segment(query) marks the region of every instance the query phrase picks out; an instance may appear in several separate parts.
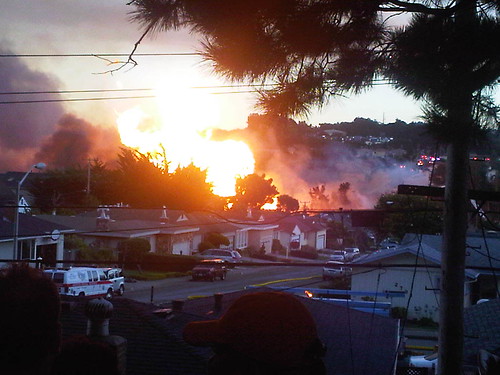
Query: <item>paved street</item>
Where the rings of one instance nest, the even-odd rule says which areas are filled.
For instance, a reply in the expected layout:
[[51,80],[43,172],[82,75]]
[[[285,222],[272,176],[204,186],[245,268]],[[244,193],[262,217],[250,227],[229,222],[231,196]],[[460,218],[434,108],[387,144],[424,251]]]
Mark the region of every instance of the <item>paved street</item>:
[[[317,266],[306,267],[300,266],[239,266],[228,271],[226,279],[222,281],[218,280],[213,282],[207,281],[192,281],[189,276],[153,281],[144,281],[130,282],[126,284],[126,288],[125,297],[142,302],[152,302],[156,304],[168,303],[176,299],[185,299],[198,296],[207,296],[221,292],[225,293],[243,289],[248,286],[272,282],[275,286],[282,286],[286,285],[295,287],[312,285],[316,286],[323,282],[321,278],[321,267]],[[285,279],[286,281],[278,282]]]

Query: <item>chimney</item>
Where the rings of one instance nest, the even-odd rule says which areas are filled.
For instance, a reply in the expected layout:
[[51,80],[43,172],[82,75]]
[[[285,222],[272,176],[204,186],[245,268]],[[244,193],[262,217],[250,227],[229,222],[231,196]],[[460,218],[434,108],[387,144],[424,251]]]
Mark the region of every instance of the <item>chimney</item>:
[[169,221],[168,214],[167,216],[167,211],[165,206],[163,206],[162,215],[161,213],[160,219],[160,223],[163,224],[167,224]]
[[96,226],[97,230],[103,231],[107,231],[109,230],[109,226],[110,218],[108,212],[109,212],[109,208],[105,207],[100,207],[97,209],[98,215],[96,222]]
[[85,314],[88,318],[86,335],[93,341],[109,345],[112,349],[116,357],[117,366],[118,373],[121,375],[126,375],[126,358],[127,340],[121,336],[109,335],[109,321],[113,311],[113,307],[112,303],[104,299],[101,298],[88,301],[85,307]]

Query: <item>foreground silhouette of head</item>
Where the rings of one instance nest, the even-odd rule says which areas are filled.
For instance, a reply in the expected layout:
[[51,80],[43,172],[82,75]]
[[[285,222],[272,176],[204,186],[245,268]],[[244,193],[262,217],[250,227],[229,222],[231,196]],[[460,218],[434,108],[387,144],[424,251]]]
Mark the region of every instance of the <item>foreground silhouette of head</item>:
[[50,366],[60,347],[60,301],[58,292],[54,283],[42,274],[40,270],[32,268],[25,264],[14,264],[7,268],[0,270],[0,373],[5,374],[47,374],[50,370]]
[[297,297],[290,294],[278,292],[259,292],[245,295],[236,300],[220,319],[189,323],[184,330],[184,340],[191,345],[213,347],[214,355],[208,365],[208,374],[233,375],[256,375],[269,374],[278,375],[282,374],[293,375],[320,375],[326,373],[322,358],[325,350],[318,338],[315,323],[310,313]]

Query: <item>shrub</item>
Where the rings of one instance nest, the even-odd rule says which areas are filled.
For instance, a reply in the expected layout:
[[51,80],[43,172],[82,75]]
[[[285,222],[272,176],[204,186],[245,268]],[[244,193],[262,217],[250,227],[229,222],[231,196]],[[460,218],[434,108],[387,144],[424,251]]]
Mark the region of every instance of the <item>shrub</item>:
[[206,235],[206,236],[204,240],[212,244],[212,248],[220,248],[221,245],[229,246],[231,244],[230,243],[229,239],[225,236],[217,232],[211,232]]
[[151,253],[147,253],[143,258],[141,265],[144,270],[162,272],[186,272],[191,270],[199,260],[196,257],[183,255],[163,255]]
[[116,261],[116,257],[114,253],[113,249],[105,248],[96,249],[88,248],[83,248],[78,250],[76,258],[82,261]]
[[281,253],[285,250],[285,248],[281,243],[279,239],[273,239],[272,242],[271,250],[272,252]]
[[200,253],[208,249],[212,249],[217,247],[210,242],[206,241],[201,241],[198,246],[198,250]]
[[403,307],[392,307],[390,311],[390,314],[392,318],[399,319],[405,319],[407,316],[407,309]]
[[120,260],[126,262],[140,262],[143,258],[151,249],[150,243],[147,239],[143,238],[132,238],[121,241],[118,245],[117,249],[120,255]]

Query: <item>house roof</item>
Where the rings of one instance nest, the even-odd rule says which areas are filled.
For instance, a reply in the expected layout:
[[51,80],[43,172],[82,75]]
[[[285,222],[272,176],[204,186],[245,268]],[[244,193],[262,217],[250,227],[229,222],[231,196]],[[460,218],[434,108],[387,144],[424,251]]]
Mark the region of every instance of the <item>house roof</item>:
[[[392,258],[405,254],[409,254],[418,255],[420,259],[430,262],[436,265],[441,265],[442,236],[423,235],[420,246],[418,236],[414,235],[406,235],[401,245],[393,249],[388,249],[380,250],[354,260],[353,263],[360,264],[376,264],[382,261],[388,261]],[[475,278],[480,274],[494,274],[492,268],[500,268],[500,238],[486,238],[474,236],[467,236],[467,243],[468,247],[465,261],[466,263],[466,275],[471,278]]]
[[[30,215],[19,213],[19,228],[18,233],[20,238],[26,238],[41,237],[49,235],[56,231],[68,233],[74,231],[69,227],[62,224],[56,224]],[[12,241],[14,228],[11,220],[7,219],[0,213],[0,231],[0,241]]]
[[[480,274],[492,274],[495,272],[490,268],[500,268],[500,236],[496,235],[488,235],[484,237],[478,234],[469,234],[466,238],[467,249],[465,262],[466,268]],[[441,252],[442,248],[442,237],[437,235],[422,235],[422,243],[427,245]],[[417,243],[417,239],[414,234],[413,240],[410,236],[406,236],[403,240],[407,239],[413,243]]]
[[116,220],[112,218],[108,223],[108,230],[98,230],[96,222],[97,216],[94,212],[94,216],[74,216],[52,215],[38,215],[38,217],[51,222],[56,223],[64,224],[77,230],[78,234],[83,234],[95,236],[101,236],[123,238],[128,238],[153,234],[173,234],[191,232],[200,230],[200,228],[177,223],[173,224],[164,224],[160,223],[159,219],[154,221],[149,221],[137,219],[130,219]]
[[464,314],[464,363],[473,365],[477,363],[477,353],[481,348],[500,356],[500,299],[497,298],[481,303],[472,306],[465,309]]
[[[159,307],[152,305],[137,302],[124,298],[116,298],[112,301],[113,311],[109,326],[110,335],[122,336],[127,340],[126,363],[127,375],[156,375],[160,374],[179,375],[197,375],[205,373],[206,360],[169,330],[165,324],[165,320],[153,313]],[[85,302],[78,301],[69,309],[62,309],[61,318],[63,340],[71,337],[85,335],[86,331],[87,319],[85,315]],[[183,327],[189,320],[189,316],[176,316],[176,324]]]
[[[127,341],[127,375],[150,375],[163,374],[176,375],[205,374],[206,363],[212,355],[211,349],[202,347],[193,347],[182,341],[182,333],[184,326],[189,322],[219,318],[235,300],[244,294],[268,288],[260,288],[223,294],[221,310],[214,309],[214,297],[185,300],[182,311],[174,311],[163,318],[155,314],[158,306],[137,302],[119,297],[113,299],[114,310],[109,324],[110,334],[124,337]],[[397,344],[398,324],[397,320],[361,312],[315,300],[298,297],[311,312],[316,322],[320,338],[327,347],[327,352],[324,360],[328,374],[390,374],[394,362]],[[83,302],[77,302],[72,310],[63,309],[61,321],[63,337],[67,338],[76,335],[83,335],[86,330],[86,320]]]
[[[327,348],[327,352],[324,359],[328,374],[386,374],[391,372],[395,357],[399,328],[397,320],[368,313],[358,311],[345,307],[307,298],[297,297],[301,300],[311,313],[315,320],[320,338]],[[213,297],[203,298],[186,301],[184,305],[183,311],[199,318],[199,320],[218,319],[236,299],[246,293],[271,289],[265,288],[250,289],[224,294],[222,300],[222,308],[216,311]]]

